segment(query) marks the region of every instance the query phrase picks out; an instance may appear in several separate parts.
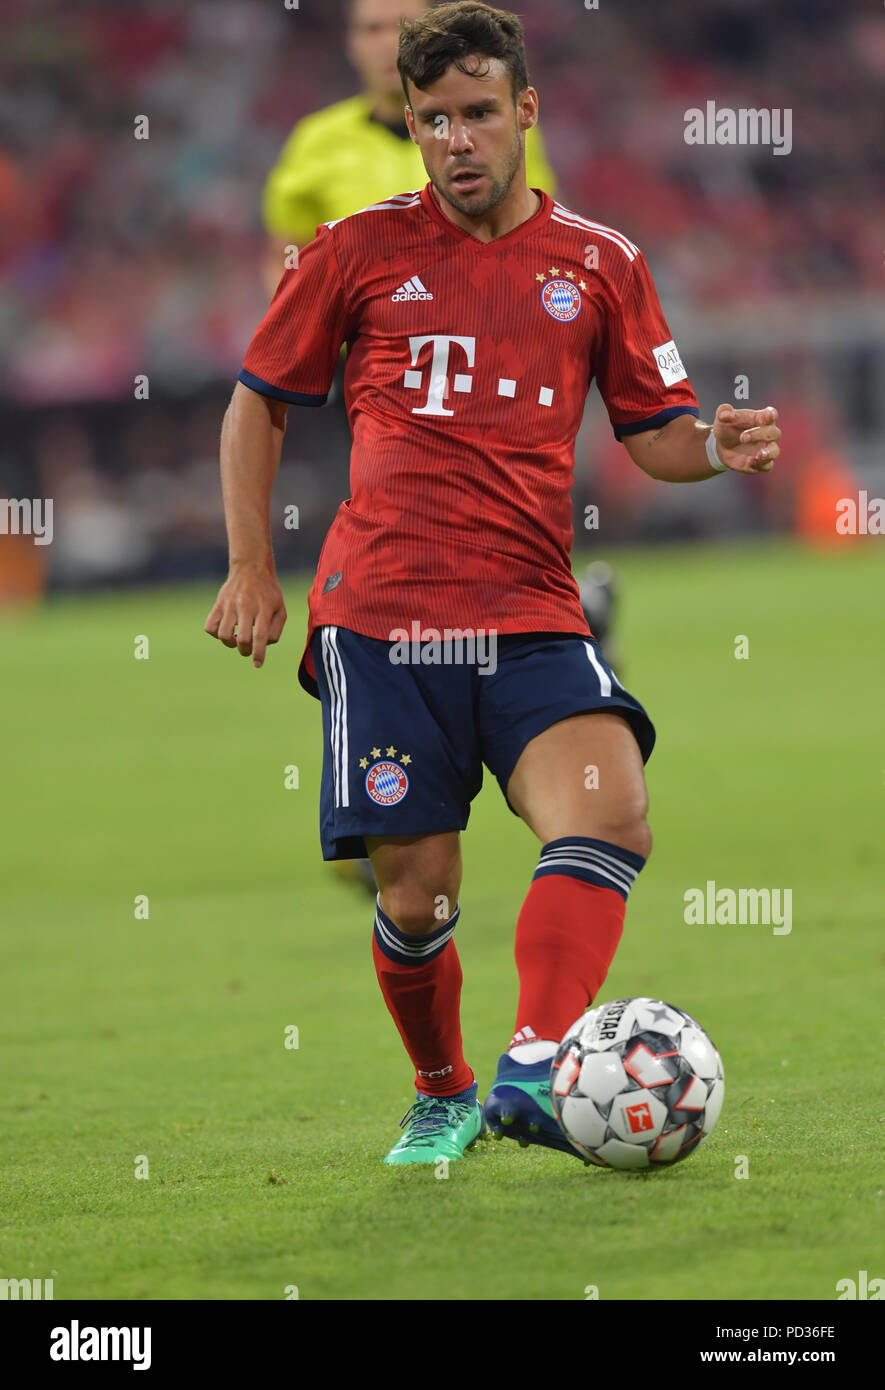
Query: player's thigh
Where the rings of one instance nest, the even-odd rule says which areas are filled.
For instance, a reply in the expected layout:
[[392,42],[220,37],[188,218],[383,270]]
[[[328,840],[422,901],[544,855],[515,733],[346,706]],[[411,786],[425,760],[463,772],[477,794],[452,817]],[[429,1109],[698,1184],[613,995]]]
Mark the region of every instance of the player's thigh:
[[449,919],[457,906],[462,874],[461,842],[459,832],[444,832],[439,834],[388,837],[365,836],[366,846],[379,889],[382,909],[405,934],[425,934]]
[[602,656],[597,639],[559,634],[527,634],[499,642],[497,666],[480,693],[480,722],[483,757],[504,792],[510,806],[534,830],[544,844],[573,835],[604,839],[646,857],[652,844],[646,820],[647,800],[643,768],[655,744],[655,729],[642,703],[626,689]]
[[641,751],[629,723],[619,714],[595,711],[567,717],[549,726],[525,744],[505,789],[510,805],[544,843],[571,835],[607,839],[646,857],[652,845],[646,818],[648,799]]

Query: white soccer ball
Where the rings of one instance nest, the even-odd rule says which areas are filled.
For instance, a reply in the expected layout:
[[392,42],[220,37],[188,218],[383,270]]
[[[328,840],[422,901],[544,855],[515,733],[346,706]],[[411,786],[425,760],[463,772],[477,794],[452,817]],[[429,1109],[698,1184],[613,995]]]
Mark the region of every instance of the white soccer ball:
[[689,1014],[660,1000],[637,996],[597,1006],[584,1014],[568,1029],[551,1064],[551,1102],[560,1127],[574,1147],[591,1162],[616,1169],[638,1169],[672,1165],[694,1153],[717,1124],[725,1091],[721,1057],[706,1032]]

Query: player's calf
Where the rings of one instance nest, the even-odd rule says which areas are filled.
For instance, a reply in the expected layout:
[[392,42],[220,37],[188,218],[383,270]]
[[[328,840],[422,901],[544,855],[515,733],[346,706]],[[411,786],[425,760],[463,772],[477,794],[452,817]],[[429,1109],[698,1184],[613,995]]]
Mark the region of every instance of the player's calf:
[[523,1146],[534,1143],[577,1154],[559,1129],[550,1100],[549,1066],[561,1037],[598,994],[621,937],[628,893],[644,863],[643,856],[621,846],[592,837],[572,835],[545,844],[517,924],[514,948],[521,989],[511,1050],[499,1059],[497,1075],[485,1103],[485,1116],[493,1137],[515,1137]]

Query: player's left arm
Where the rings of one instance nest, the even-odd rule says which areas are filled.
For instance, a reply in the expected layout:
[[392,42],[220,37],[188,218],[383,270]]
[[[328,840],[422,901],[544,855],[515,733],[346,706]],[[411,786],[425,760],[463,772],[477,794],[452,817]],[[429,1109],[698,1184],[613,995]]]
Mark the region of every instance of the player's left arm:
[[772,405],[761,409],[738,409],[726,403],[718,406],[712,426],[688,414],[680,414],[657,429],[625,436],[622,441],[634,462],[650,476],[658,480],[674,482],[692,482],[714,477],[721,470],[712,468],[707,452],[707,441],[712,431],[718,457],[728,470],[744,473],[769,472],[780,452],[778,441],[782,433],[777,425],[778,413]]

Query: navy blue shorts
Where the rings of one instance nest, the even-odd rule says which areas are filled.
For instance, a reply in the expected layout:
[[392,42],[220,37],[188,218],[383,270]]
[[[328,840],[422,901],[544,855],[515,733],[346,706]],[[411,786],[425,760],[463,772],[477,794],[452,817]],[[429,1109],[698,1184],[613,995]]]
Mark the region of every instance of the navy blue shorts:
[[390,659],[396,644],[330,625],[316,630],[310,644],[322,706],[324,749],[320,818],[323,859],[364,857],[364,837],[431,834],[465,829],[471,804],[482,785],[484,763],[504,791],[525,744],[549,726],[569,716],[593,710],[618,712],[631,726],[645,763],[655,743],[655,730],[643,706],[620,685],[593,638],[552,633],[499,636],[492,650],[462,648],[463,664],[457,663],[457,642],[439,644],[441,657],[448,656],[452,664],[396,664]]

